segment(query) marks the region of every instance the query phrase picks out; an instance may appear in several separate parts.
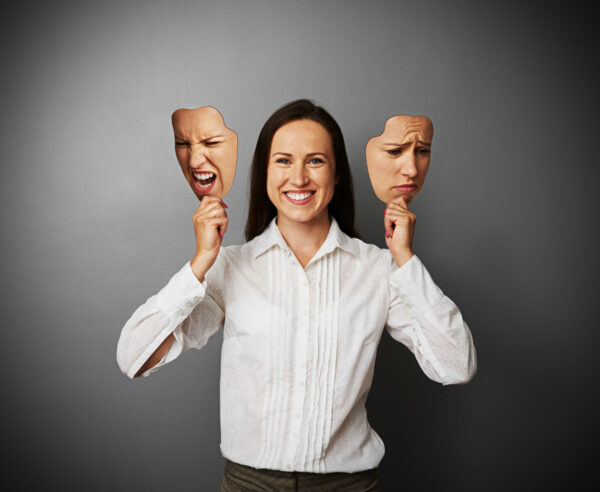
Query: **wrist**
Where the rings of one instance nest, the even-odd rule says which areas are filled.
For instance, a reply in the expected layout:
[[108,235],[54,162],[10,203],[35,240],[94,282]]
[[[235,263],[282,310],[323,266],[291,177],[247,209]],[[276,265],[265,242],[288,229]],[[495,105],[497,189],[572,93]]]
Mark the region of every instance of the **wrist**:
[[401,267],[411,259],[414,254],[410,249],[401,249],[403,250],[394,251],[393,250],[392,255],[398,267]]
[[202,282],[206,273],[212,265],[214,259],[201,255],[196,254],[190,261],[190,265],[194,274],[200,282]]

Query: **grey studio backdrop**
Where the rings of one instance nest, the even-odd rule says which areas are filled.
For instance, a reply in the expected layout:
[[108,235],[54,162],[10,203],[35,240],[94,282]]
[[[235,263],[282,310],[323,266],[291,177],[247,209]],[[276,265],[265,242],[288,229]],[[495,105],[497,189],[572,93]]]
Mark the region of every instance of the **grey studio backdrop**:
[[6,12],[1,48],[3,53],[2,196],[2,428],[5,478],[12,490],[137,491],[218,491],[224,463],[219,450],[220,333],[201,351],[189,352],[148,378],[131,381],[121,374],[114,359],[120,329],[133,311],[192,256],[195,245],[191,218],[198,204],[176,164],[169,116],[175,108],[214,105],[239,136],[238,173],[227,201],[230,224],[224,244],[242,243],[246,216],[249,164],[261,125],[277,107],[300,96],[313,99],[334,114],[344,132],[355,184],[358,228],[366,241],[384,246],[383,207],[370,188],[364,157],[365,141],[382,131],[385,119],[397,113],[429,115],[436,128],[427,186],[410,208],[418,215],[415,250],[444,291],[459,305],[474,335],[480,370],[469,385],[442,387],[426,378],[407,349],[384,334],[377,359],[374,385],[367,403],[371,424],[387,444],[380,468],[384,490],[437,491],[580,490],[578,483],[592,475],[593,443],[598,439],[596,383],[598,241],[595,196],[597,185],[597,53],[592,50],[592,16],[572,1],[567,7],[503,2],[203,1],[34,3]]

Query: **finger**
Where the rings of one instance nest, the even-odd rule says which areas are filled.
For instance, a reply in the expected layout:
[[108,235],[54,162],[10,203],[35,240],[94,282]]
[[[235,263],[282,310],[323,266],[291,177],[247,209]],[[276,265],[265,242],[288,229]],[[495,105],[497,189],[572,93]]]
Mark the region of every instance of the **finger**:
[[227,217],[227,214],[225,210],[221,207],[216,207],[215,208],[211,208],[211,209],[206,211],[206,215],[210,218],[225,217]]
[[206,209],[215,204],[219,204],[221,203],[221,199],[217,197],[208,195],[205,195],[201,200],[198,209]]
[[225,217],[221,217],[219,218],[215,218],[210,220],[210,225],[215,229],[216,229],[221,239],[224,236],[228,226],[228,219]]
[[226,213],[217,210],[215,211],[210,211],[207,213],[198,214],[193,217],[193,222],[199,226],[208,223],[213,220],[218,219],[226,219],[227,217]]
[[408,203],[409,203],[405,198],[405,197],[400,196],[391,201],[390,200],[389,206],[397,209],[408,210]]
[[388,209],[386,209],[384,219],[384,225],[386,236],[386,237],[390,237],[392,236],[395,225],[394,224],[394,220],[396,216],[396,214]]
[[226,220],[219,228],[219,233],[221,238],[223,238],[227,230],[228,226],[228,220]]
[[393,240],[392,237],[388,237],[387,234],[385,240],[386,242],[386,246],[389,248],[387,249],[391,249],[393,244]]
[[394,212],[390,208],[386,208],[383,212],[383,227],[385,230],[385,236],[386,238],[390,236],[391,236],[392,232],[394,229],[394,221],[389,217],[394,214],[392,213]]
[[213,218],[209,219],[206,221],[206,225],[211,229],[220,230],[220,228],[227,224],[228,220],[226,217],[219,217],[217,218]]
[[402,225],[409,224],[416,222],[416,216],[408,212],[398,212],[392,211],[385,215],[389,220],[393,222],[395,228]]
[[395,236],[398,231],[409,231],[414,228],[415,218],[412,214],[406,213],[397,213],[391,212],[387,215],[392,223],[392,230],[386,229],[386,238]]
[[196,215],[200,217],[202,216],[207,217],[212,217],[217,215],[222,216],[226,215],[225,209],[222,206],[220,202],[210,202],[207,206],[200,208],[196,211]]
[[398,226],[398,222],[400,217],[399,215],[391,212],[386,215],[385,226],[386,234],[386,238],[389,238],[393,237],[395,231]]
[[385,212],[386,216],[393,214],[398,215],[405,215],[411,217],[411,218],[416,220],[416,215],[409,210],[405,208],[401,208],[397,206],[391,205],[389,205]]
[[402,209],[408,210],[408,203],[404,196],[400,196],[390,201],[388,205],[393,205],[401,208]]

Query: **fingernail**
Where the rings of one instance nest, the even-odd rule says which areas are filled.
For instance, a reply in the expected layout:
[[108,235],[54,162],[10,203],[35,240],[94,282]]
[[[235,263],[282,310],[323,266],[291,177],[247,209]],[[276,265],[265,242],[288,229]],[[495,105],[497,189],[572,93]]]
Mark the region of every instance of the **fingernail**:
[[228,207],[225,202],[222,202],[222,204],[224,208],[228,208]]
[[385,215],[387,210],[388,209],[384,209],[383,214]]
[[390,233],[386,232],[385,237],[387,238],[391,238],[392,236]]

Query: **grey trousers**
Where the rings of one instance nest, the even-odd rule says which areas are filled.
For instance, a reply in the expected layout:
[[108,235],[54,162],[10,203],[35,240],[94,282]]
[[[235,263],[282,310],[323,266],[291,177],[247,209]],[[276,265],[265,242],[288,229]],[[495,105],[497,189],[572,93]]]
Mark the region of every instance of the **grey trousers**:
[[271,492],[312,491],[374,492],[380,491],[379,478],[377,469],[368,470],[354,473],[345,473],[341,472],[325,473],[288,472],[264,469],[258,469],[232,462],[227,459],[221,488],[221,492],[254,492],[258,491]]

